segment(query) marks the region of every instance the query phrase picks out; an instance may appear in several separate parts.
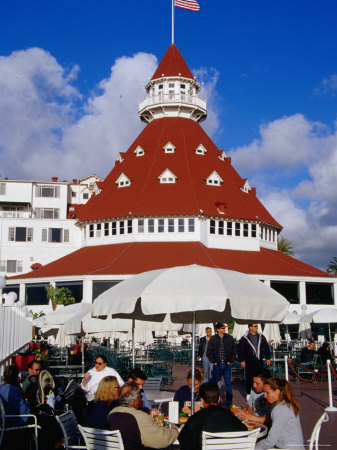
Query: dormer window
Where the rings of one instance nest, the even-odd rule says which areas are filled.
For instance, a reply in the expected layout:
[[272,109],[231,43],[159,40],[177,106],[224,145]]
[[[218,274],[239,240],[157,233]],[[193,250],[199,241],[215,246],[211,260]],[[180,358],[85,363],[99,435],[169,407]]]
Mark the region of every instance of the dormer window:
[[170,142],[168,142],[163,148],[165,153],[174,153],[176,147]]
[[130,186],[131,182],[131,181],[123,172],[118,178],[116,181],[116,183],[120,189],[120,187],[125,187]]
[[158,178],[162,184],[169,183],[175,183],[177,178],[169,169],[166,169]]
[[222,151],[220,155],[218,156],[220,160],[221,159],[223,161],[225,160],[227,156],[225,151]]
[[145,153],[144,149],[140,146],[139,146],[134,150],[134,152],[138,158],[138,156],[143,156]]
[[213,171],[206,179],[206,183],[207,185],[220,186],[223,181],[222,179],[216,171]]
[[117,160],[120,164],[124,159],[125,158],[123,158],[121,153],[118,153]]
[[205,147],[201,144],[195,149],[195,153],[198,155],[205,155],[207,151]]
[[249,193],[251,190],[252,189],[248,180],[249,179],[245,179],[245,181],[242,187],[241,188],[242,191],[246,193]]

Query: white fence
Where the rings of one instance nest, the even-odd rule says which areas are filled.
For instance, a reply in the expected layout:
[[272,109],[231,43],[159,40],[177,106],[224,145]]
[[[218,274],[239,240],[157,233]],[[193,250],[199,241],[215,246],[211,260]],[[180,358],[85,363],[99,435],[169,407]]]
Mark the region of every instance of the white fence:
[[10,363],[10,357],[18,351],[32,340],[32,326],[33,328],[32,320],[27,319],[24,312],[15,307],[5,307],[0,304],[0,376],[2,374],[4,366]]

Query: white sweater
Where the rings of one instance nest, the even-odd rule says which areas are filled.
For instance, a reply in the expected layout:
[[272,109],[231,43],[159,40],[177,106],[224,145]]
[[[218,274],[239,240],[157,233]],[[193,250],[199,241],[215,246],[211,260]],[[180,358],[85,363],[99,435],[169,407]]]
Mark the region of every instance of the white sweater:
[[287,406],[284,401],[274,407],[271,414],[272,421],[272,425],[267,438],[259,442],[256,447],[257,450],[277,448],[296,450],[304,450],[303,437],[299,416],[295,416],[292,408]]
[[88,372],[91,376],[87,381],[86,387],[83,386],[83,382],[82,380],[81,387],[86,394],[86,397],[88,401],[94,400],[94,395],[97,389],[100,382],[104,377],[109,376],[115,376],[117,379],[120,387],[124,385],[124,382],[116,370],[107,366],[101,371],[98,371],[94,368],[89,370]]

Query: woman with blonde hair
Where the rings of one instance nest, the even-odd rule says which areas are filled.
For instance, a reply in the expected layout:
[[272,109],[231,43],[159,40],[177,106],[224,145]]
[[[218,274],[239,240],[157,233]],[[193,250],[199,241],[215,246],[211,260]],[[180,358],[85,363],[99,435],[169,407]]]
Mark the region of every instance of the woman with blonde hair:
[[[191,402],[192,380],[192,369],[189,369],[187,376],[187,382],[188,384],[181,387],[177,390],[174,396],[174,401],[179,401],[179,411],[185,413],[189,415],[191,414],[190,406]],[[204,377],[204,371],[200,368],[196,368],[195,371],[194,396],[194,399],[196,403],[195,408],[195,412],[199,411],[200,407],[199,403],[200,401],[199,389],[201,384],[203,383]]]
[[110,412],[112,408],[119,405],[119,393],[120,387],[117,378],[114,376],[106,376],[101,380],[95,393],[94,404],[91,413],[86,422],[86,426],[94,428],[107,429],[107,419]]
[[274,377],[264,381],[264,389],[265,397],[269,403],[274,406],[271,413],[272,425],[267,438],[259,442],[256,448],[260,450],[265,449],[277,448],[288,449],[304,450],[303,436],[299,416],[300,406],[288,381],[284,379],[279,379]]

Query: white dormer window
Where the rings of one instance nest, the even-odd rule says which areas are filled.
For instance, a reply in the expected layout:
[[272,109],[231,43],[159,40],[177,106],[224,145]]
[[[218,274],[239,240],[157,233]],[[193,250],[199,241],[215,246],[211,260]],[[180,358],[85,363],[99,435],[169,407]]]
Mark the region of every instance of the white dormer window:
[[158,178],[162,184],[167,183],[175,183],[177,178],[169,169],[166,169]]
[[143,156],[145,153],[144,149],[140,146],[139,146],[134,150],[134,152],[138,158],[138,156]]
[[248,193],[249,193],[250,190],[251,192],[251,187],[249,182],[248,179],[245,179],[244,185],[241,188],[242,191]]
[[223,181],[222,179],[216,171],[213,171],[206,179],[206,184],[209,185],[220,186]]
[[123,172],[118,178],[116,181],[116,183],[118,186],[119,187],[123,187],[130,186],[131,182],[131,181]]
[[227,156],[225,151],[222,151],[220,155],[218,156],[220,160],[221,159],[223,161],[225,160]]
[[195,153],[198,155],[205,155],[207,151],[205,147],[201,144],[195,149]]
[[117,161],[121,163],[124,159],[121,154],[122,153],[118,153],[117,160]]
[[170,142],[168,142],[163,148],[166,154],[167,153],[174,153],[176,147]]

